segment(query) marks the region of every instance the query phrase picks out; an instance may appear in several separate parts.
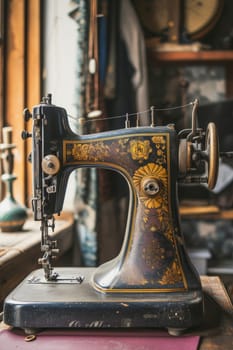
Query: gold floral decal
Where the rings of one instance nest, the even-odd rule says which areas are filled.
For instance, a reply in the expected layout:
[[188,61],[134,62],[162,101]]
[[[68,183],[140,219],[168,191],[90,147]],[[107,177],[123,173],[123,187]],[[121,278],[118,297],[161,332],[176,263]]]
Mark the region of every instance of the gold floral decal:
[[87,144],[75,143],[73,147],[71,153],[75,160],[98,161],[104,160],[105,158],[109,156],[109,147],[102,142],[96,142],[98,143],[91,144]]
[[160,242],[155,240],[152,240],[151,244],[146,247],[145,246],[142,250],[142,257],[145,262],[145,264],[153,270],[160,267],[161,263],[163,264],[165,259],[165,248],[164,248],[160,246]]
[[165,150],[165,145],[166,141],[164,137],[165,136],[161,136],[157,135],[158,136],[154,136],[153,135],[152,140],[155,144],[162,144]]
[[[138,191],[140,200],[142,201],[145,207],[149,209],[154,208],[159,209],[157,208],[167,207],[167,194],[166,196],[168,184],[167,177],[167,172],[165,168],[161,166],[154,163],[149,163],[145,166],[141,167],[135,172],[133,177],[133,181]],[[145,177],[149,177],[157,179],[161,187],[159,192],[154,197],[146,196],[141,187],[141,182]]]
[[177,262],[176,260],[172,263],[171,267],[168,267],[162,278],[159,282],[162,285],[174,284],[183,280],[181,271],[180,266]]
[[164,136],[162,136],[156,135],[158,136],[153,136],[152,139],[153,143],[155,143],[157,157],[158,157],[156,161],[158,164],[162,164],[161,165],[166,163],[166,156],[165,152],[166,148],[166,140]]
[[148,140],[143,141],[141,140],[132,140],[131,142],[130,140],[130,145],[129,152],[131,153],[132,157],[133,160],[137,160],[140,162],[142,162],[144,160],[148,159],[149,155],[152,151],[152,149],[150,146],[150,141]]
[[173,244],[173,248],[174,246],[174,242],[173,238],[174,236],[174,232],[172,226],[172,224],[169,220],[167,223],[167,227],[165,231],[165,235],[168,240]]

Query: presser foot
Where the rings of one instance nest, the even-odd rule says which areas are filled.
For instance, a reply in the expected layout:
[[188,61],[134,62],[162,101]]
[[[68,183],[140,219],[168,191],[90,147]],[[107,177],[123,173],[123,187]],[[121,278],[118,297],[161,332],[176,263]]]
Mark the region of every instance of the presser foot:
[[66,328],[75,329],[99,328],[103,329],[120,328],[166,328],[173,335],[177,335],[184,329],[195,327],[200,325],[202,321],[203,309],[202,290],[184,292],[168,293],[163,292],[155,293],[145,293],[141,292],[133,293],[124,293],[120,292],[110,293],[99,292],[93,288],[92,279],[95,268],[56,268],[59,276],[56,280],[52,281],[45,280],[43,269],[36,270],[25,279],[6,299],[4,305],[4,322],[11,326],[23,329],[28,333],[33,334],[38,330],[52,328]]

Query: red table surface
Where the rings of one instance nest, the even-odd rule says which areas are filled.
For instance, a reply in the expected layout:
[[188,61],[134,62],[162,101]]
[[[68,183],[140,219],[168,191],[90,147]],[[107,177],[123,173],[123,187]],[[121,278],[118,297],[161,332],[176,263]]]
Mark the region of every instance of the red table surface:
[[4,329],[0,333],[0,350],[25,350],[29,349],[36,350],[58,350],[62,349],[73,350],[71,349],[80,350],[153,350],[195,350],[197,349],[200,337],[198,336],[177,336],[179,337],[170,336],[166,333],[155,331],[156,332],[140,331],[129,332],[95,331],[51,331],[44,331],[37,334],[35,339],[29,342],[26,341],[25,334],[21,331]]

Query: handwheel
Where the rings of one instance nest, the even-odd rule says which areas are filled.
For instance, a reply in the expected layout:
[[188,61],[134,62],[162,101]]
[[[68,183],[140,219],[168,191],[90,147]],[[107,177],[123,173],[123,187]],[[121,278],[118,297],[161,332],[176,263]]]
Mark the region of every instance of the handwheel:
[[218,174],[219,162],[219,152],[218,139],[216,125],[213,123],[209,123],[207,127],[205,143],[205,152],[207,156],[208,168],[208,187],[209,189],[213,189],[215,187],[217,179]]

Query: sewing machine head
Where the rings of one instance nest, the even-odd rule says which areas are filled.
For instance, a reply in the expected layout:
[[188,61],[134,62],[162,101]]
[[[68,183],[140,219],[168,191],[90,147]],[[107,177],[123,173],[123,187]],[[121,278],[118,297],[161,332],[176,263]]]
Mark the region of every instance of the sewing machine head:
[[[177,181],[188,182],[207,182],[210,188],[214,188],[218,170],[218,143],[215,125],[210,123],[206,132],[197,127],[197,101],[193,102],[192,119],[192,128],[177,134],[174,125],[154,126],[154,110],[151,108],[151,125],[147,127],[137,126],[130,129],[127,116],[125,129],[86,135],[77,135],[70,129],[65,109],[52,105],[50,97],[43,99],[42,103],[34,107],[32,115],[33,123],[32,138],[33,148],[32,152],[33,184],[33,206],[34,218],[41,221],[43,257],[40,261],[45,271],[45,279],[50,283],[56,283],[59,274],[53,271],[51,261],[57,247],[49,238],[48,232],[53,215],[61,211],[69,175],[74,169],[82,167],[100,167],[114,170],[122,174],[129,186],[130,202],[125,236],[121,251],[116,258],[98,267],[90,273],[88,269],[82,272],[84,281],[78,292],[79,307],[81,307],[80,294],[84,296],[84,309],[90,293],[95,300],[95,306],[98,310],[100,300],[110,302],[118,308],[126,301],[128,306],[127,313],[136,313],[131,318],[131,327],[162,327],[185,328],[197,325],[201,322],[203,311],[203,296],[199,278],[187,256],[180,228],[176,194]],[[114,326],[122,327],[122,322],[115,313]],[[84,320],[91,318],[84,310]],[[121,316],[126,311],[117,309]],[[146,295],[147,304],[141,304]],[[27,110],[26,119],[31,117]],[[77,312],[77,306],[74,302],[73,307]],[[66,326],[65,320],[60,326]],[[145,318],[147,307],[149,312]],[[85,292],[79,292],[83,287]]]
[[[171,284],[185,289],[186,280],[181,263],[176,251],[177,237],[181,240],[177,211],[176,190],[177,181],[188,182],[207,182],[209,187],[213,188],[217,179],[218,165],[218,143],[215,125],[210,123],[206,132],[197,128],[197,115],[198,101],[193,102],[192,119],[192,128],[182,131],[177,135],[174,125],[162,126],[154,126],[154,111],[151,107],[151,125],[147,127],[130,127],[128,115],[126,115],[126,128],[119,130],[86,135],[77,135],[70,129],[66,112],[63,108],[52,105],[50,95],[43,99],[42,103],[34,107],[32,115],[33,123],[32,137],[33,141],[32,161],[33,171],[33,205],[34,219],[42,221],[42,226],[49,227],[48,220],[61,211],[69,175],[74,169],[81,167],[102,167],[117,171],[123,175],[129,184],[130,194],[130,205],[124,245],[118,261],[122,275],[119,279],[119,269],[117,283],[108,278],[109,273],[97,278],[96,288],[105,290],[122,289],[126,284],[134,286],[130,289],[147,288],[159,288],[164,285],[168,272],[164,267],[164,261],[166,266],[170,266],[173,260],[176,275]],[[47,254],[47,248],[43,248],[47,257],[40,260],[46,271],[47,279],[53,278],[50,257],[55,248],[50,243],[51,254]],[[140,266],[140,271],[132,277],[129,273],[132,264]],[[43,234],[44,240],[42,247],[50,244]],[[123,260],[127,267],[124,273],[121,265]],[[164,260],[154,257],[164,255]]]
[[[47,222],[54,214],[61,212],[69,174],[76,168],[83,167],[100,167],[112,169],[121,173],[128,182],[130,191],[130,207],[125,242],[122,255],[128,257],[123,259],[127,266],[134,264],[140,267],[140,272],[133,277],[126,274],[130,272],[129,266],[114,285],[108,273],[103,277],[97,278],[96,287],[103,290],[122,289],[126,284],[133,285],[133,289],[138,289],[145,285],[148,290],[154,284],[153,288],[157,288],[165,283],[167,272],[161,268],[164,264],[161,259],[157,260],[153,257],[165,251],[166,266],[170,266],[173,260],[177,275],[171,283],[185,289],[186,284],[182,266],[175,250],[177,234],[181,238],[177,213],[176,194],[176,188],[177,180],[185,182],[207,182],[209,187],[213,188],[216,182],[218,166],[218,144],[215,126],[212,122],[208,127],[207,133],[197,127],[197,115],[198,101],[193,102],[192,121],[192,129],[184,130],[177,135],[174,125],[162,126],[154,126],[154,111],[151,107],[151,125],[147,127],[138,127],[130,128],[128,115],[126,115],[126,129],[87,135],[77,135],[72,132],[69,126],[66,111],[62,108],[52,105],[50,96],[33,109],[33,150],[32,154],[33,172],[33,208],[35,220],[41,220],[43,225],[48,226]],[[52,278],[50,260],[45,248],[47,258],[40,260],[47,271],[46,275],[48,279]],[[205,177],[198,175],[204,171]],[[46,238],[42,247],[48,243]],[[156,242],[154,238],[158,234]]]
[[[32,160],[33,166],[33,208],[35,220],[40,220],[46,215],[50,216],[61,211],[62,209],[67,182],[69,175],[75,168],[84,167],[101,167],[119,171],[128,180],[131,190],[137,192],[135,182],[135,173],[152,162],[158,166],[163,167],[169,165],[169,179],[174,185],[177,181],[191,183],[207,183],[210,189],[214,188],[216,182],[218,170],[218,142],[216,129],[214,123],[209,123],[207,131],[197,128],[197,117],[198,101],[193,102],[192,121],[192,128],[183,130],[177,135],[173,124],[163,127],[154,125],[154,117],[153,108],[151,108],[151,124],[148,128],[138,127],[130,128],[127,114],[126,126],[125,130],[120,130],[83,136],[74,134],[69,126],[66,110],[51,103],[51,96],[43,99],[42,103],[34,107],[32,116],[33,120],[33,130],[32,134],[33,142]],[[156,197],[159,192],[159,186],[154,184],[158,188],[158,193],[145,192],[144,196]],[[158,176],[149,177],[158,183],[162,181]],[[25,117],[28,121],[28,109]],[[145,176],[143,182],[148,177]]]

